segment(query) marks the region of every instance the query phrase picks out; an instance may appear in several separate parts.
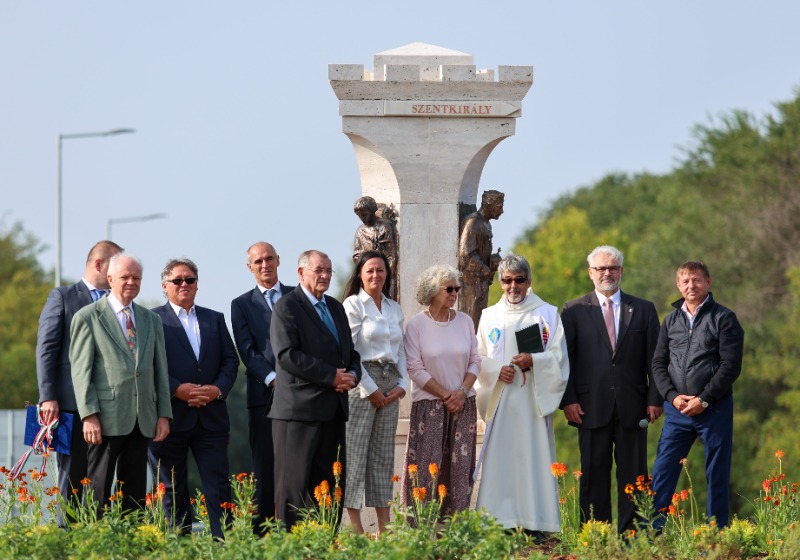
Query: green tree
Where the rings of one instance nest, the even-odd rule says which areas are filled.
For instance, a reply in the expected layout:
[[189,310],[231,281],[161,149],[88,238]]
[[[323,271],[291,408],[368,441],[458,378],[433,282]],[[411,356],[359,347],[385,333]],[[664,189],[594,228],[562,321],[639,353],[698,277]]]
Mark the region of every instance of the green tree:
[[7,229],[0,222],[0,377],[3,381],[4,390],[0,396],[0,408],[21,408],[26,401],[37,402],[38,390],[36,377],[35,352],[39,314],[51,287],[36,258],[41,249],[35,238],[24,231],[21,225],[17,223]]

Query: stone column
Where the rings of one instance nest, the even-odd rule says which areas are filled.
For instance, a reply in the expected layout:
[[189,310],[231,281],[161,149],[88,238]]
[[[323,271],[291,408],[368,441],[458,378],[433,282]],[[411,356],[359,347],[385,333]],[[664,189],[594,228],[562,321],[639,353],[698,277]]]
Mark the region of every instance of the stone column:
[[[472,55],[423,43],[415,43],[374,55],[372,72],[357,64],[329,64],[330,84],[338,98],[344,133],[349,137],[354,147],[359,167],[363,195],[372,197],[379,203],[393,204],[398,211],[400,302],[407,319],[421,310],[414,297],[415,280],[425,268],[438,263],[457,265],[460,213],[464,206],[475,209],[482,170],[491,152],[499,142],[514,134],[516,118],[521,117],[521,102],[533,83],[533,68],[529,66],[499,66],[497,82],[493,70],[476,70]],[[401,407],[401,418],[408,418],[410,402]]]

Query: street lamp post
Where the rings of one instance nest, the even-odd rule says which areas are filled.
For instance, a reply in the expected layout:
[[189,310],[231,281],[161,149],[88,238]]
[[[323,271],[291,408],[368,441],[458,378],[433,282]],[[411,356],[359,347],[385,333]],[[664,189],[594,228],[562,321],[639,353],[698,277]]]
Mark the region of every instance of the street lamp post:
[[163,213],[157,213],[144,216],[117,218],[110,218],[107,220],[106,231],[106,240],[112,240],[112,224],[139,222],[142,222],[159,219],[163,219],[167,218],[167,215]]
[[56,201],[57,205],[56,236],[56,255],[55,278],[55,287],[61,286],[62,274],[62,146],[63,140],[110,136],[114,135],[134,133],[136,130],[129,128],[118,128],[100,132],[62,134],[58,134],[57,153],[58,168]]

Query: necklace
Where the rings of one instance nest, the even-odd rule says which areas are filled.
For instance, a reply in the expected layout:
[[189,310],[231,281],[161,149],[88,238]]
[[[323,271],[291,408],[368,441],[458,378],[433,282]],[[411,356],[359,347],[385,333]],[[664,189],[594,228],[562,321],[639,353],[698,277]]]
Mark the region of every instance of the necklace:
[[444,322],[437,321],[434,317],[430,311],[430,306],[425,311],[427,315],[431,318],[435,325],[443,328],[448,326],[450,321],[450,309],[447,309],[447,320]]

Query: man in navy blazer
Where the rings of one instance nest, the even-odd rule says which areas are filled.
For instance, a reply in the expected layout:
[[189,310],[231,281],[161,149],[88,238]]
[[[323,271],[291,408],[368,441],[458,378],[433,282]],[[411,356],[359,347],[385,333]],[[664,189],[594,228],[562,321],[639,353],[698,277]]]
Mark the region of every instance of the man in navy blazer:
[[[87,476],[87,445],[83,436],[82,423],[78,414],[69,360],[70,326],[73,315],[79,310],[104,296],[109,290],[107,272],[111,257],[121,252],[122,248],[112,241],[104,240],[95,244],[88,254],[83,278],[73,285],[53,288],[40,314],[36,353],[37,375],[39,391],[39,401],[44,421],[48,423],[59,417],[61,411],[73,414],[73,428],[70,454],[57,453],[58,475],[58,484],[61,496],[66,500],[74,499],[80,503],[83,486],[80,481]],[[56,519],[60,527],[64,524],[63,514],[60,507]],[[73,489],[78,491],[73,495]]]
[[247,267],[256,280],[256,287],[231,301],[231,318],[234,338],[240,357],[246,368],[247,390],[247,402],[249,417],[249,440],[251,451],[252,470],[256,479],[255,501],[259,509],[253,522],[255,531],[260,535],[264,532],[263,521],[275,515],[274,487],[274,457],[271,420],[267,416],[272,399],[276,373],[275,358],[270,340],[270,327],[272,319],[272,308],[281,297],[291,292],[295,288],[285,286],[278,281],[279,256],[271,243],[257,242],[247,249]]
[[[346,467],[345,428],[349,413],[348,393],[360,380],[360,358],[353,345],[349,324],[342,304],[323,293],[328,290],[332,274],[331,260],[322,252],[311,250],[301,254],[298,264],[299,286],[275,305],[270,335],[277,362],[277,374],[274,398],[269,414],[272,420],[275,451],[275,494],[277,518],[290,529],[299,519],[297,508],[314,506],[313,489],[325,479],[334,488],[333,465],[337,458]],[[340,482],[343,492],[346,473],[343,469]]]
[[647,422],[654,422],[663,412],[663,403],[652,377],[651,362],[659,332],[658,317],[653,303],[624,293],[619,288],[623,272],[623,254],[613,247],[600,245],[588,255],[589,275],[595,286],[595,290],[580,298],[566,303],[561,311],[570,362],[570,375],[561,406],[570,425],[577,427],[581,459],[580,504],[584,518],[611,522],[611,482],[612,456],[615,463],[618,492],[618,532],[634,529],[635,507],[624,491],[627,484],[634,484],[638,475],[647,475]]
[[236,379],[239,361],[222,313],[194,305],[198,287],[198,268],[190,259],[171,259],[162,272],[162,288],[169,301],[165,305],[152,309],[162,319],[169,376],[173,420],[169,436],[163,442],[150,442],[149,461],[155,477],[164,485],[163,506],[166,516],[186,533],[190,533],[192,519],[188,481],[188,454],[191,449],[199,471],[212,535],[219,538],[223,537],[221,504],[231,501],[228,455],[230,424],[225,398],[233,388]]

